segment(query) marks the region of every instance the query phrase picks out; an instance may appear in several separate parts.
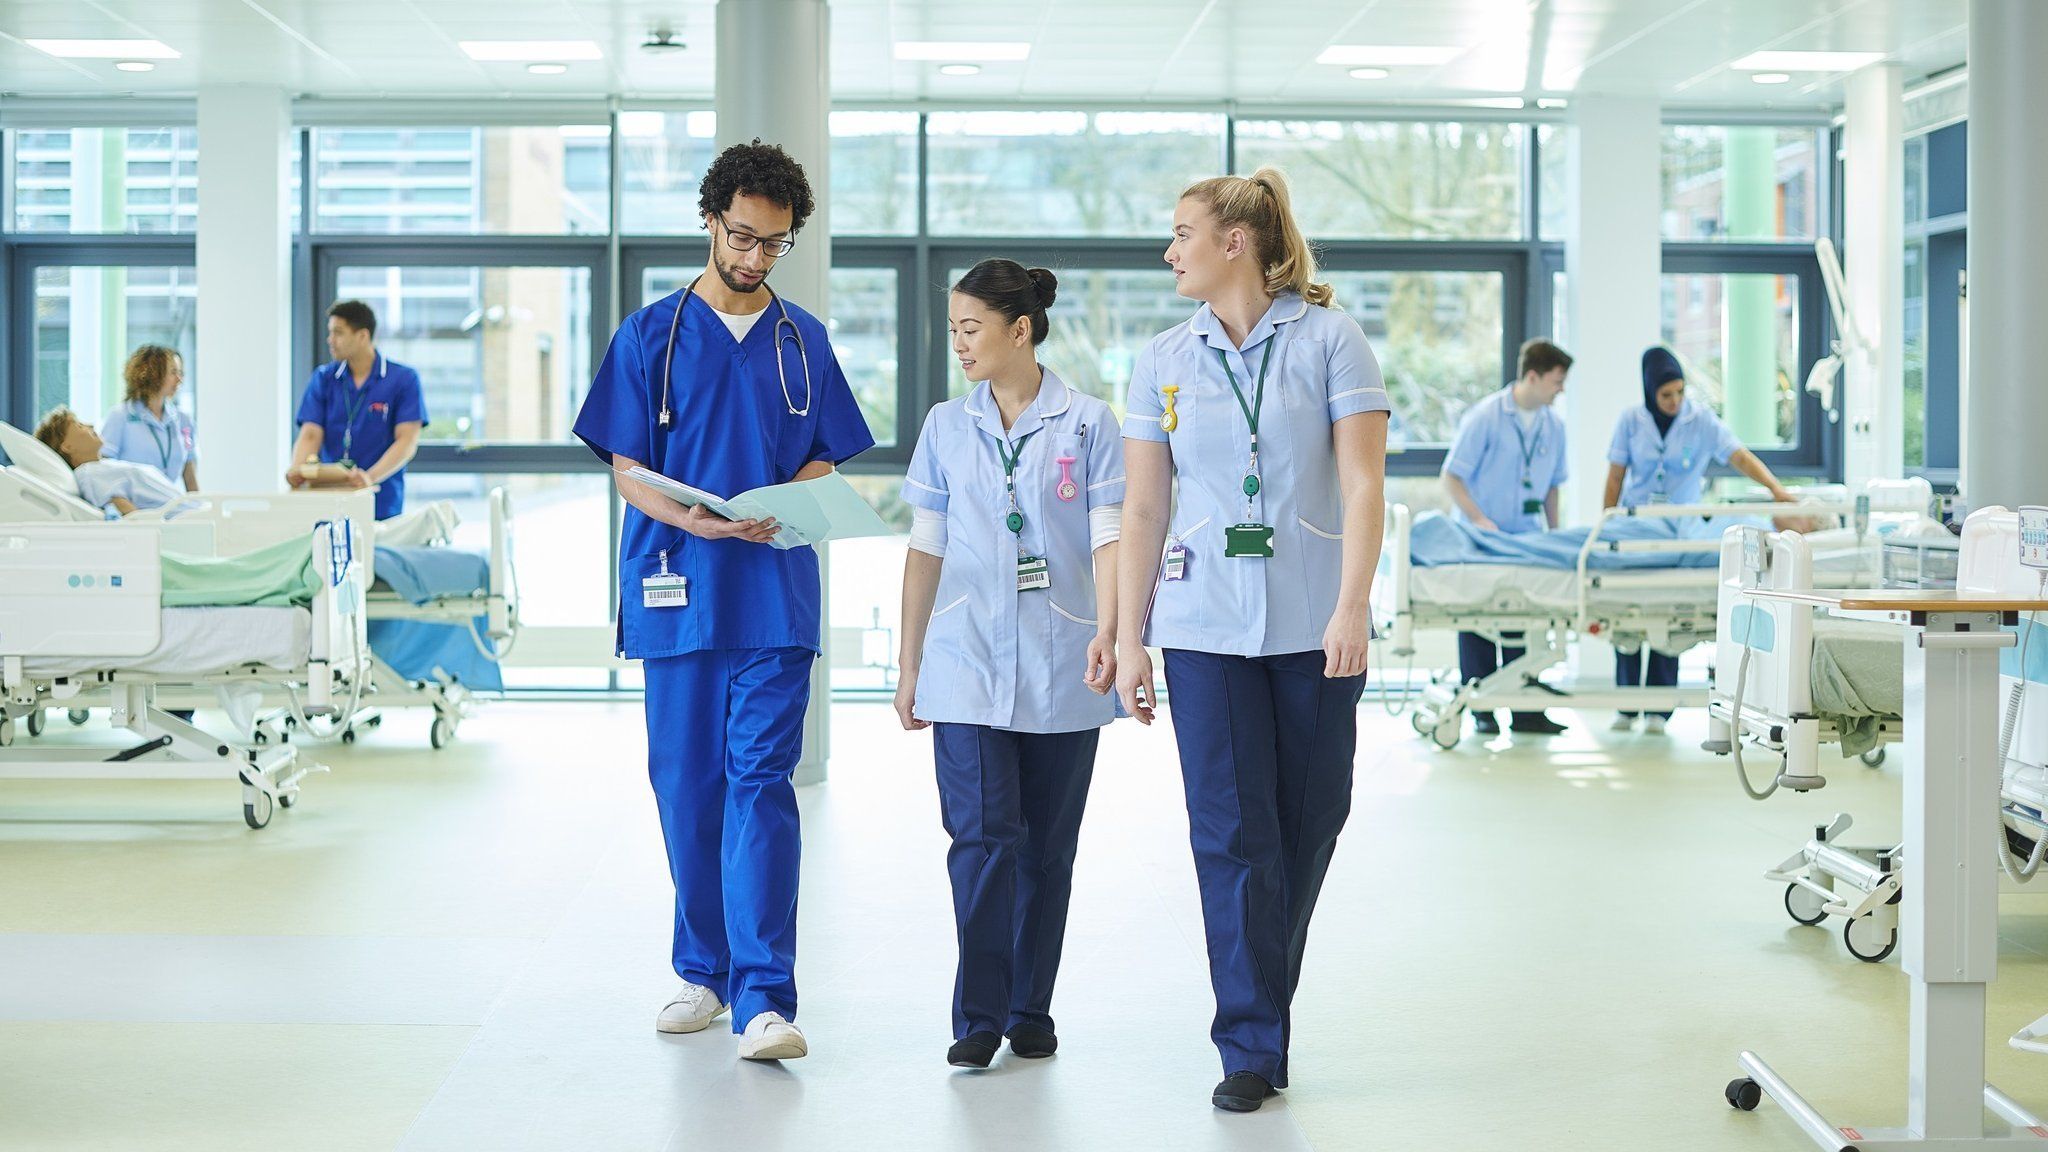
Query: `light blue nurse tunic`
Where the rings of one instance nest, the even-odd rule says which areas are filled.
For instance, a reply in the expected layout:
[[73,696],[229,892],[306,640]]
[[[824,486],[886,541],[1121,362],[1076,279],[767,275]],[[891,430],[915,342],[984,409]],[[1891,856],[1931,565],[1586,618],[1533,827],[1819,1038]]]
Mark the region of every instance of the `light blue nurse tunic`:
[[196,458],[196,430],[192,418],[173,403],[166,405],[163,417],[159,419],[144,402],[124,401],[109,410],[98,430],[103,441],[102,459],[119,460],[145,465],[162,472],[169,479],[182,487],[185,463]]
[[[1462,417],[1440,472],[1461,480],[1480,511],[1506,533],[1543,531],[1548,528],[1543,508],[1544,498],[1567,479],[1564,422],[1549,405],[1538,410],[1532,427],[1525,427],[1518,413],[1510,386],[1471,405]],[[1464,520],[1464,510],[1459,506],[1455,514]]]
[[1711,465],[1724,465],[1745,445],[1722,420],[1704,405],[1688,398],[1666,434],[1660,435],[1649,409],[1640,404],[1622,413],[1609,448],[1609,461],[1627,470],[1620,501],[1625,506],[1656,504],[1696,504],[1703,498],[1705,473]]

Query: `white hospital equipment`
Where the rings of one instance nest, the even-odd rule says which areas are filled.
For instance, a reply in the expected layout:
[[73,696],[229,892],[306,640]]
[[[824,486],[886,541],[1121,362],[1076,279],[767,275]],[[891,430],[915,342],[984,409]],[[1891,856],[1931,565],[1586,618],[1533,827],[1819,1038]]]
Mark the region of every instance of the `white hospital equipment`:
[[1903,630],[1904,840],[1896,854],[1903,893],[1898,908],[1904,969],[1910,978],[1906,1128],[1885,1130],[1838,1126],[1829,1122],[1756,1054],[1744,1051],[1738,1059],[1744,1075],[1725,1086],[1724,1097],[1736,1109],[1749,1111],[1771,1095],[1819,1148],[1884,1152],[1891,1150],[2042,1147],[2048,1125],[1984,1079],[1986,988],[1997,972],[1999,878],[2013,865],[2001,836],[2010,827],[1990,818],[2008,795],[1999,692],[2002,651],[2019,645],[2011,629],[2048,605],[2038,573],[2017,564],[2017,517],[2004,509],[1986,509],[1966,521],[1958,589],[1830,592],[1753,585],[1743,593],[1748,603],[1880,622]]
[[1463,683],[1454,672],[1438,675],[1424,691],[1410,718],[1415,730],[1448,749],[1460,741],[1466,711],[1537,710],[1559,706],[1653,712],[1704,705],[1708,694],[1698,687],[1619,687],[1604,675],[1561,684],[1545,682],[1541,674],[1568,661],[1573,637],[1597,637],[1628,653],[1648,646],[1660,652],[1681,652],[1713,637],[1720,604],[1716,572],[1712,567],[1594,569],[1591,562],[1596,552],[1713,552],[1722,545],[1715,539],[1604,540],[1602,530],[1614,521],[1791,515],[1831,518],[1843,526],[1812,534],[1821,552],[1825,586],[1847,587],[1875,580],[1879,531],[1891,523],[1922,520],[1933,493],[1924,480],[1873,484],[1858,498],[1835,492],[1796,504],[1728,504],[1607,508],[1587,536],[1574,570],[1506,564],[1415,565],[1411,548],[1412,513],[1404,504],[1390,506],[1387,578],[1375,582],[1375,615],[1395,657],[1414,657],[1417,630],[1468,631],[1525,651],[1486,678]]
[[171,715],[156,695],[163,683],[238,689],[256,684],[284,691],[300,715],[344,722],[355,705],[367,668],[360,530],[347,520],[324,523],[312,532],[312,559],[319,586],[307,607],[166,607],[162,600],[162,530],[149,524],[0,524],[0,735],[11,737],[15,717],[106,697],[115,723],[142,741],[122,750],[40,745],[0,747],[0,777],[189,775],[193,765],[240,782],[244,819],[253,829],[267,826],[275,806],[292,807],[305,774],[325,770],[288,747],[246,748],[219,739]]

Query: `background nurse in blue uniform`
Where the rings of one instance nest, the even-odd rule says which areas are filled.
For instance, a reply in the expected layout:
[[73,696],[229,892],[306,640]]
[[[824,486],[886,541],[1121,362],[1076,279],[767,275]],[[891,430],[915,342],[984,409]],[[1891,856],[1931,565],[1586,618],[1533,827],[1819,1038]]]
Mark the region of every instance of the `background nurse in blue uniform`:
[[[1652,346],[1641,356],[1643,406],[1625,411],[1617,424],[1610,447],[1603,507],[1700,503],[1709,466],[1730,465],[1770,492],[1775,501],[1789,504],[1797,499],[1713,411],[1686,396],[1685,374],[1675,354],[1663,346]],[[1616,653],[1616,683],[1620,686],[1675,686],[1678,682],[1679,656],[1652,651],[1646,646],[1635,653]],[[1648,713],[1644,731],[1661,735],[1670,713]],[[1611,729],[1630,731],[1638,713],[1620,712]],[[1809,522],[1781,519],[1779,527],[1812,527]]]
[[1250,1112],[1287,1083],[1290,1016],[1311,914],[1351,802],[1357,707],[1365,682],[1371,580],[1381,544],[1388,398],[1375,357],[1358,323],[1330,305],[1278,171],[1264,167],[1250,177],[1222,177],[1193,185],[1177,205],[1167,254],[1181,296],[1204,302],[1192,318],[1152,340],[1135,361],[1124,427],[1128,481],[1121,545],[1117,683],[1123,705],[1149,724],[1153,667],[1145,643],[1163,647],[1201,895],[1216,1010],[1211,1032],[1227,1075],[1210,1096],[1219,1109]]
[[780,148],[757,141],[727,149],[709,166],[700,187],[701,219],[712,236],[707,268],[690,286],[628,316],[612,340],[573,429],[612,469],[626,509],[619,554],[619,644],[622,655],[643,661],[649,769],[676,892],[672,963],[683,987],[657,1016],[658,1031],[700,1032],[730,1008],[741,1057],[766,1060],[802,1057],[809,1047],[798,1026],[794,964],[800,836],[792,774],[799,759],[812,665],[820,650],[821,594],[818,555],[810,547],[775,549],[773,521],[727,521],[699,507],[685,508],[623,474],[638,465],[723,496],[819,476],[874,444],[820,321],[767,289],[767,276],[813,211],[814,196],[801,167]]
[[[316,456],[323,463],[342,463],[351,469],[349,483],[356,488],[375,486],[375,518],[387,520],[403,512],[406,467],[416,453],[421,433],[429,423],[416,370],[383,357],[375,348],[376,316],[362,301],[341,301],[329,308],[327,344],[334,361],[314,371],[305,387],[296,417],[300,430],[289,463],[296,465]],[[295,472],[287,471],[287,483],[296,488],[305,482]]]
[[972,393],[934,406],[927,415],[902,490],[916,517],[904,573],[902,646],[896,708],[905,729],[932,728],[959,946],[949,1064],[974,1069],[988,1066],[1005,1034],[1019,1057],[1050,1057],[1058,1046],[1050,1006],[1063,941],[1076,847],[1101,727],[1113,721],[1116,560],[1124,477],[1121,437],[1108,404],[1073,391],[1035,358],[1058,287],[1054,273],[992,258],[971,268],[949,295],[949,333]]
[[[1478,529],[1512,533],[1539,532],[1559,526],[1559,489],[1567,477],[1564,423],[1552,406],[1562,391],[1573,358],[1547,339],[1525,341],[1518,356],[1518,376],[1510,385],[1470,406],[1461,419],[1441,469],[1441,479],[1458,515]],[[1460,679],[1466,682],[1484,678],[1525,654],[1522,646],[1500,645],[1476,632],[1459,633]],[[1566,729],[1540,711],[1515,713],[1511,723],[1515,732],[1553,735]],[[1474,729],[1482,735],[1498,734],[1499,724],[1492,712],[1473,712]]]
[[144,344],[132,353],[124,366],[125,400],[110,410],[100,425],[103,438],[102,458],[145,465],[162,472],[166,479],[192,493],[199,490],[196,457],[196,430],[191,416],[173,402],[184,380],[183,358],[176,350],[162,345]]

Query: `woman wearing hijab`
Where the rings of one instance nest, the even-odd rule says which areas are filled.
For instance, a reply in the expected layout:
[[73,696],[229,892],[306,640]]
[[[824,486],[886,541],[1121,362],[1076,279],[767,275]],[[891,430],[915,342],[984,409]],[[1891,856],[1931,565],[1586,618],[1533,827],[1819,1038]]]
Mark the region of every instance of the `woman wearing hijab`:
[[[1644,352],[1641,363],[1643,406],[1625,411],[1618,423],[1609,450],[1610,463],[1602,506],[1697,503],[1702,499],[1706,472],[1711,465],[1730,465],[1770,492],[1774,500],[1788,504],[1795,499],[1758,457],[1748,450],[1722,420],[1702,403],[1685,398],[1686,376],[1675,354],[1663,346],[1653,346]],[[1671,687],[1677,684],[1679,656],[1653,651],[1646,647],[1636,652],[1617,652],[1616,683],[1621,686]],[[1663,733],[1669,713],[1647,713],[1644,731],[1654,735]],[[1622,711],[1611,726],[1616,731],[1631,731],[1638,713]]]

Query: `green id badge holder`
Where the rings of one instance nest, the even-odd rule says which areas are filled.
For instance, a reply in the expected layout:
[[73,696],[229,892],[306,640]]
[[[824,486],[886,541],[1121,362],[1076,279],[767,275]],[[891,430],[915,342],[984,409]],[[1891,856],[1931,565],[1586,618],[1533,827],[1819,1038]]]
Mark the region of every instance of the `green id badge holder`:
[[1017,569],[1017,589],[1020,593],[1024,591],[1050,589],[1049,562],[1044,557],[1020,556]]
[[1270,558],[1274,556],[1273,543],[1274,530],[1272,526],[1253,523],[1244,523],[1228,526],[1225,530],[1226,546],[1225,557],[1260,558]]
[[1522,513],[1526,515],[1540,514],[1543,510],[1543,501],[1539,499],[1525,498],[1522,503]]

